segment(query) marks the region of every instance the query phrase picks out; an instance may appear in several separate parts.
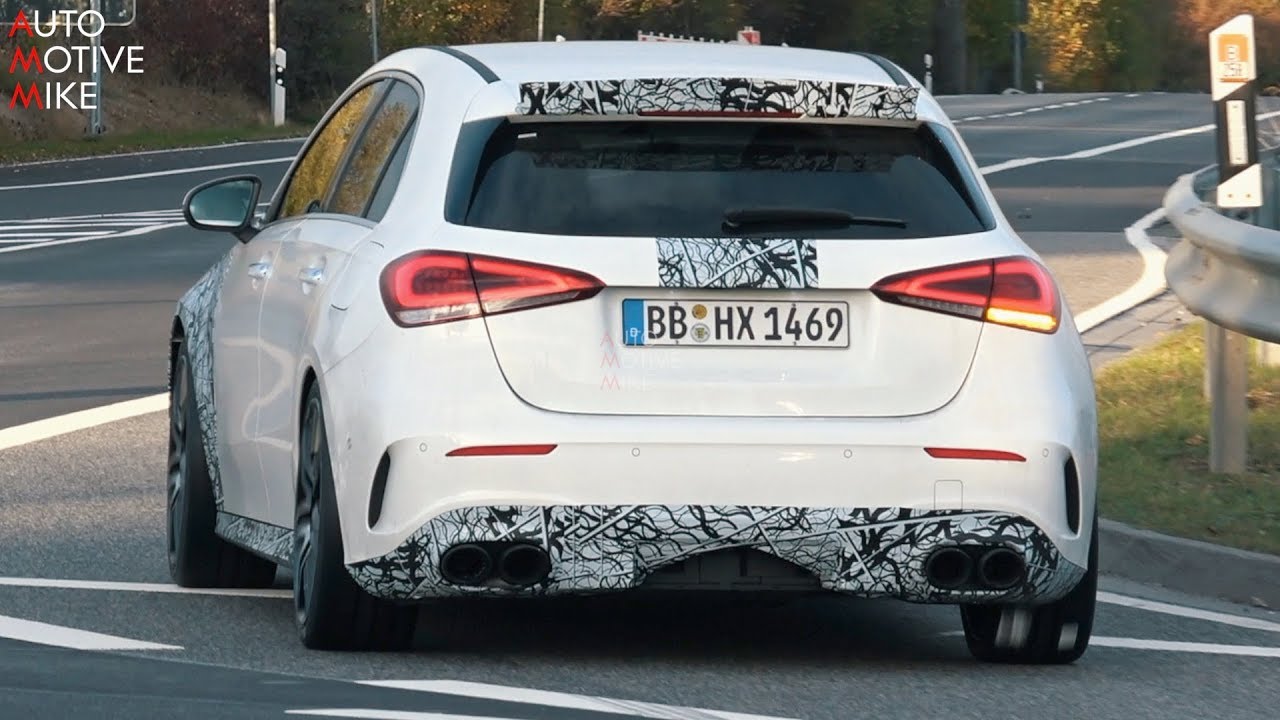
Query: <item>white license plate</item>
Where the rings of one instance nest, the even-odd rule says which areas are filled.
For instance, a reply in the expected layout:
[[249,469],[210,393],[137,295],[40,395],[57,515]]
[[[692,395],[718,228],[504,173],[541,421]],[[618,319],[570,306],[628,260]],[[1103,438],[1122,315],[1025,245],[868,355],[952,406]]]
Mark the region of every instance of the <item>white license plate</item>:
[[849,344],[848,304],[844,302],[770,302],[625,299],[622,304],[624,344],[634,346],[676,346],[807,347],[847,348]]

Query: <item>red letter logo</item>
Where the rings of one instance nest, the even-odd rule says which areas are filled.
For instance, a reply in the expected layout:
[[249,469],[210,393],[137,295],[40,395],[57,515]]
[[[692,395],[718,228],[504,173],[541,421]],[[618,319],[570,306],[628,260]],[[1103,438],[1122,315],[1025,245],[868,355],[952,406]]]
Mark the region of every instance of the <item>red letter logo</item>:
[[29,37],[35,37],[24,10],[19,10],[17,17],[15,19],[14,24],[9,32],[7,37],[12,38],[20,28],[25,29]]
[[10,65],[9,72],[14,73],[20,62],[24,71],[30,72],[31,66],[33,62],[39,74],[44,72],[41,59],[37,47],[31,47],[27,55],[25,57],[20,48],[15,48],[15,53]]
[[13,93],[11,97],[10,108],[14,108],[20,98],[24,108],[28,108],[32,99],[34,99],[38,108],[44,110],[44,103],[37,83],[32,82],[30,92],[24,90],[21,84],[16,84]]

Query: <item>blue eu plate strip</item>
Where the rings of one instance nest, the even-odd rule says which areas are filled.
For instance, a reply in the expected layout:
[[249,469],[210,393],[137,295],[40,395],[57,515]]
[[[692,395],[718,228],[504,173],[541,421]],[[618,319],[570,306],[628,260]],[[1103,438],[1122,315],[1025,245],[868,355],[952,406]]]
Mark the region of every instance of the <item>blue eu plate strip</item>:
[[623,341],[625,345],[644,345],[645,337],[645,301],[636,299],[625,299],[622,304],[623,314]]

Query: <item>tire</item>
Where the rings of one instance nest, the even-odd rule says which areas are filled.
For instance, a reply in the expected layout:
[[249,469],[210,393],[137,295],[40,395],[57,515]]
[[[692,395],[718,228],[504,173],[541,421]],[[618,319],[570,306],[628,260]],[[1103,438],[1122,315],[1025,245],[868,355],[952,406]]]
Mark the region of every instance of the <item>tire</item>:
[[[1035,664],[1070,664],[1079,659],[1087,649],[1093,628],[1098,580],[1098,521],[1095,513],[1086,574],[1070,593],[1058,601],[1040,606],[961,605],[961,615],[967,644],[971,654],[981,661],[999,663]],[[1025,629],[1024,641],[1019,645],[998,641],[1003,620],[1009,627],[1016,628],[1021,624]],[[1075,639],[1060,648],[1060,641],[1070,639],[1073,631]]]
[[251,588],[270,587],[274,582],[278,565],[225,541],[215,534],[216,505],[193,392],[193,378],[185,340],[179,344],[174,361],[170,391],[168,476],[166,482],[167,555],[171,578],[178,586],[208,588]]
[[369,595],[356,584],[345,567],[342,540],[321,399],[316,385],[312,384],[307,394],[301,426],[293,553],[293,589],[296,627],[303,645],[309,649],[395,651],[408,649],[412,645],[418,607],[397,605]]

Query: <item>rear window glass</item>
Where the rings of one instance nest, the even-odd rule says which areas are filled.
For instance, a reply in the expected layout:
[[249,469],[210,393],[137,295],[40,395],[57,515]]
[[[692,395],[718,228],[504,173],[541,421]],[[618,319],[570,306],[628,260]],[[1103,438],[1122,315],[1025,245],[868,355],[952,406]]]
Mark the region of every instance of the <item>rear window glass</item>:
[[[912,128],[809,122],[641,120],[530,122],[491,121],[464,127],[455,161],[448,214],[452,223],[508,231],[577,236],[722,237],[775,233],[834,238],[910,238],[966,234],[992,229],[994,223],[970,173],[954,160],[958,152],[949,131],[928,125]],[[793,212],[783,224],[725,226],[727,210],[764,208]],[[843,227],[795,220],[793,211],[813,211],[902,221],[889,224],[854,224]]]

